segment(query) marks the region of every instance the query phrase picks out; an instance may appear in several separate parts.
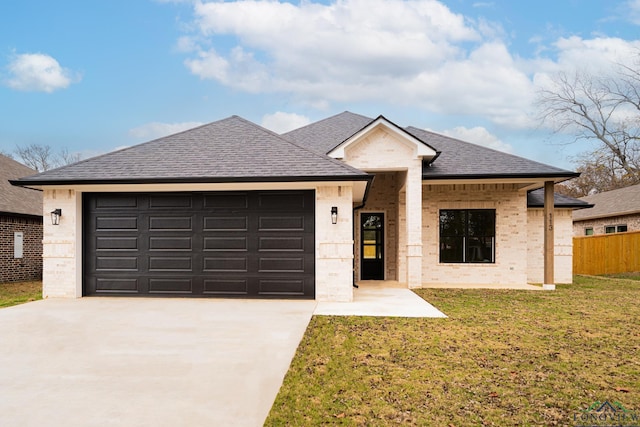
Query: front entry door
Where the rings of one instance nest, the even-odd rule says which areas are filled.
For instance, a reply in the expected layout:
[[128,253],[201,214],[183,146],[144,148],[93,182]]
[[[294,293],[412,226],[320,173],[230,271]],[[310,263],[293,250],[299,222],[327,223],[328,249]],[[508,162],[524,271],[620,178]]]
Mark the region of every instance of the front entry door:
[[361,213],[361,280],[384,280],[384,213]]

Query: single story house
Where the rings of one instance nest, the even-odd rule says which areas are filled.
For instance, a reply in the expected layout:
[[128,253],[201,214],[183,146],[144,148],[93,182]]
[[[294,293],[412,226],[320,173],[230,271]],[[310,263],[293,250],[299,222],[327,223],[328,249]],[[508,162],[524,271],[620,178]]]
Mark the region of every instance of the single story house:
[[[44,207],[60,221],[44,221],[44,297],[79,297],[87,295],[267,297],[313,298],[325,301],[352,301],[354,282],[373,280],[396,281],[414,289],[430,283],[505,285],[538,282],[552,289],[555,282],[572,282],[572,211],[576,206],[554,206],[553,185],[579,174],[412,127],[402,128],[382,116],[373,119],[347,111],[281,135],[236,116],[54,170],[12,181],[16,185],[44,190]],[[545,187],[540,204],[540,194],[530,192]]]
[[573,219],[574,236],[597,235],[640,230],[640,184],[583,197],[579,199],[593,206],[592,208],[575,212]]
[[42,276],[42,238],[43,234],[42,207],[42,191],[12,186],[9,181],[28,175],[33,175],[36,171],[4,155],[0,155],[0,283],[36,280],[40,280]]

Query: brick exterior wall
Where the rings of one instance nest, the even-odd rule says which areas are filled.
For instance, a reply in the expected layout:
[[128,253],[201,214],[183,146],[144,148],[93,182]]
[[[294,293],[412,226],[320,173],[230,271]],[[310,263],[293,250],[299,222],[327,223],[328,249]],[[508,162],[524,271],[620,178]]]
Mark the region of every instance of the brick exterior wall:
[[[43,229],[42,218],[25,217],[5,215],[0,215],[0,283],[21,281],[40,280],[42,277],[42,249]],[[14,232],[23,232],[23,258],[14,258]]]
[[[527,280],[527,210],[526,193],[518,190],[514,184],[461,184],[457,185],[423,185],[423,259],[422,270],[424,283],[502,285],[525,284]],[[439,213],[440,209],[496,209],[495,263],[482,264],[439,263]]]
[[573,225],[573,235],[577,237],[584,236],[585,234],[585,228],[593,228],[595,235],[605,234],[605,227],[608,226],[627,225],[628,229],[627,231],[640,231],[640,214],[630,215],[618,216],[581,221],[576,221]]

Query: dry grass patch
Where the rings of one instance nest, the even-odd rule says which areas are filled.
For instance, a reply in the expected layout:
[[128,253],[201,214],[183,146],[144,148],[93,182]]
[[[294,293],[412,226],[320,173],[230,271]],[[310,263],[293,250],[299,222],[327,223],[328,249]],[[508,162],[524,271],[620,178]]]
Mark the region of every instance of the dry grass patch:
[[0,308],[2,308],[37,300],[42,299],[42,282],[38,281],[32,281],[30,282],[21,282],[0,284]]
[[574,416],[596,401],[619,401],[628,409],[640,409],[640,304],[640,283],[577,277],[575,285],[559,286],[555,292],[532,291],[419,289],[418,294],[448,315],[449,319],[422,319],[317,316],[312,319],[265,425],[350,425],[355,426],[416,425],[461,426],[474,425],[575,425]]

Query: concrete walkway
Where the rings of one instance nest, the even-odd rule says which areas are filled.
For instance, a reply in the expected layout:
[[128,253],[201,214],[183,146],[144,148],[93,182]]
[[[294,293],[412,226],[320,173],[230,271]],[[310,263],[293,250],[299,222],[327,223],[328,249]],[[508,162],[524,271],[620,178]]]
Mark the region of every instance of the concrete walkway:
[[383,282],[359,282],[359,288],[354,288],[354,301],[350,303],[330,302],[319,302],[314,312],[315,315],[367,316],[412,317],[425,317],[442,318],[447,316],[426,301],[410,290],[393,282]]
[[84,298],[75,300],[44,300],[0,310],[0,426],[84,426],[191,426],[262,426],[316,306],[315,301],[267,301],[263,300]]

